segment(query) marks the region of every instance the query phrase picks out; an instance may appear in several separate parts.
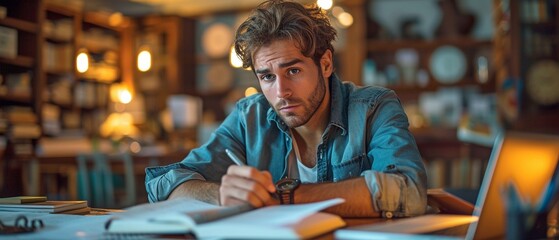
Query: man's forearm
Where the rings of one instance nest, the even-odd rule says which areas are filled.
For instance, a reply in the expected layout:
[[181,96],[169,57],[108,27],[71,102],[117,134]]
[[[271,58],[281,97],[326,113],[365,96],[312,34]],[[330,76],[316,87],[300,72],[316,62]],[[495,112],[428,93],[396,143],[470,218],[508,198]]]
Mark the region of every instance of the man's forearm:
[[344,203],[328,209],[326,211],[345,217],[377,217],[381,215],[374,210],[371,195],[363,177],[360,177],[339,182],[315,184],[303,184],[295,192],[295,203],[301,203],[314,202],[338,197],[346,199]]
[[174,189],[170,195],[169,195],[168,199],[171,199],[179,197],[188,197],[192,198],[212,204],[219,205],[219,189],[220,185],[218,183],[210,182],[199,180],[191,180],[183,183]]

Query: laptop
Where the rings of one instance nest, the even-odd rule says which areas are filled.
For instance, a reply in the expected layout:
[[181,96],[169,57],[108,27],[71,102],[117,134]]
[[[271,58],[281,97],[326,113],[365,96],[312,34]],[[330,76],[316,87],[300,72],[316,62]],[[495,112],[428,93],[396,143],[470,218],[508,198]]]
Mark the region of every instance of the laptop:
[[[505,195],[503,191],[513,184],[516,188],[518,195],[535,209],[548,211],[551,199],[556,200],[557,191],[559,151],[559,136],[525,133],[510,132],[497,136],[490,158],[475,206],[473,215],[432,214],[409,218],[391,220],[381,223],[351,227],[336,231],[334,236],[338,239],[386,239],[397,238],[429,239],[437,237],[453,239],[477,239],[500,238],[505,237],[506,225]],[[459,228],[463,226],[462,231],[454,236],[437,236],[429,234],[440,234],[444,229]]]

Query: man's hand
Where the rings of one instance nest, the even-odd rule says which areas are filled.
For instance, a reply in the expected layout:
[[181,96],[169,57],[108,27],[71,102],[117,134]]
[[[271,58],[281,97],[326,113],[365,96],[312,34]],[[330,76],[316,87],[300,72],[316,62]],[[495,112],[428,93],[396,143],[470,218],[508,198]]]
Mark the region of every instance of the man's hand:
[[272,205],[276,201],[272,197],[276,190],[271,175],[268,171],[260,171],[252,167],[232,165],[228,169],[227,174],[222,177],[221,185],[219,189],[220,197],[220,204],[226,206],[244,204],[249,204],[254,207],[261,207],[265,205]]

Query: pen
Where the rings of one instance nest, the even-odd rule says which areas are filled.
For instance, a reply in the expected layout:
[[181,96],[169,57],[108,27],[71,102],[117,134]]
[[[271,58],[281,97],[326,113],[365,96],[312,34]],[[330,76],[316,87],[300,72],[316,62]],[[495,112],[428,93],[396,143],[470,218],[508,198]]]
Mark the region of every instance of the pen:
[[232,161],[236,164],[240,166],[246,166],[246,164],[245,164],[241,161],[239,157],[236,156],[233,152],[228,149],[225,149],[226,153]]

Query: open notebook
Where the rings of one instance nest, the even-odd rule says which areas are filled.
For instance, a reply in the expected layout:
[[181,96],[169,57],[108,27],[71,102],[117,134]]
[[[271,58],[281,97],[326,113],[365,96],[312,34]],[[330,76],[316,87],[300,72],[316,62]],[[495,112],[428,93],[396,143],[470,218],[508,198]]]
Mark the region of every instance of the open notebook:
[[[450,215],[444,214],[428,215],[391,221],[379,224],[352,227],[335,231],[335,237],[341,239],[384,239],[396,237],[415,238],[434,238],[427,234],[462,225],[469,224],[466,231],[459,238],[476,239],[503,238],[505,234],[506,220],[505,201],[503,191],[511,182],[515,184],[519,195],[524,199],[529,199],[531,206],[537,209],[545,201],[549,201],[550,195],[556,195],[557,189],[548,189],[557,182],[557,165],[559,158],[559,136],[553,136],[537,134],[517,133],[507,133],[496,139],[478,197],[474,211],[472,215]],[[411,234],[424,234],[422,235],[409,235]]]

